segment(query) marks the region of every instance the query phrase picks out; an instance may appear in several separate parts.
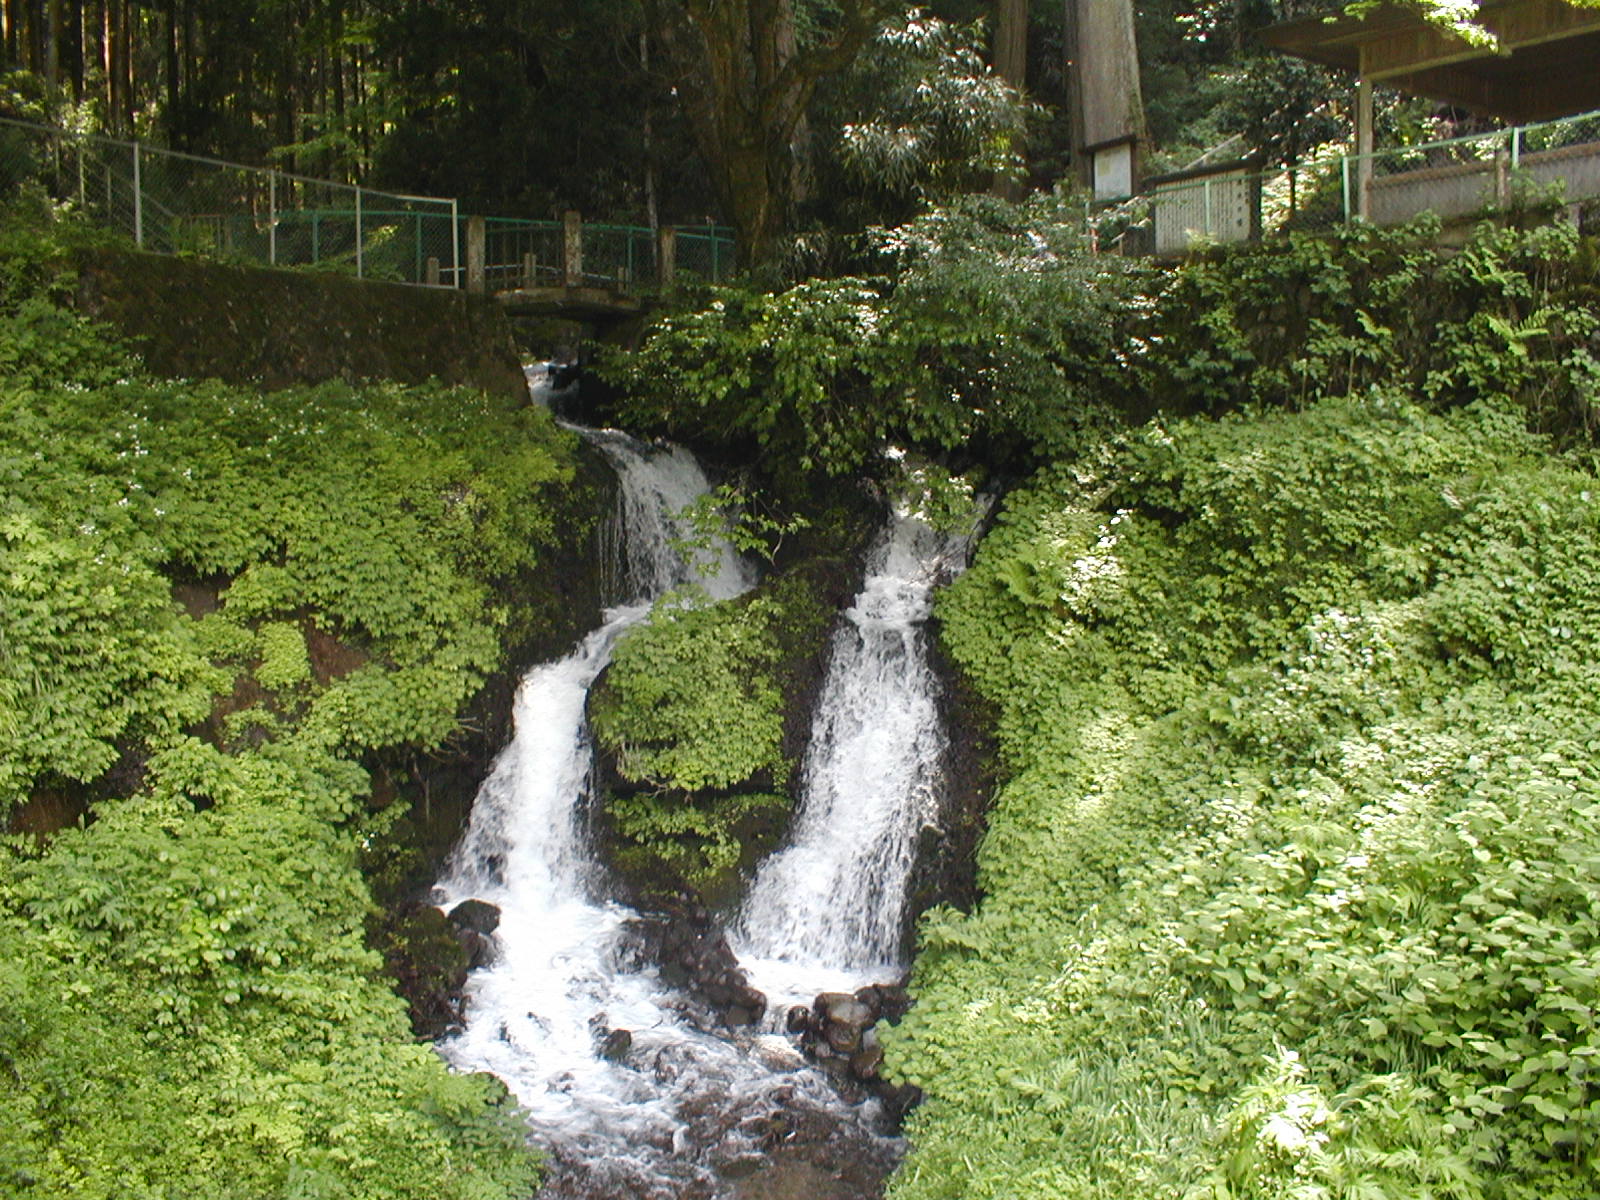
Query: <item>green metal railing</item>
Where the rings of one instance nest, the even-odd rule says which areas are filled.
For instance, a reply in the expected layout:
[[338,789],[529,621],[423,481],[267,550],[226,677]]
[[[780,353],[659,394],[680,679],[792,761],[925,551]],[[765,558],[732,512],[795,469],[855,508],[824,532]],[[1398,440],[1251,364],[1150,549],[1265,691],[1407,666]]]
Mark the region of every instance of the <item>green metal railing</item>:
[[[53,200],[155,252],[193,254],[218,260],[342,271],[364,278],[449,287],[466,287],[467,220],[454,199],[405,195],[254,167],[0,117],[0,195],[27,181],[43,187]],[[565,221],[487,218],[485,279],[489,291],[567,282],[629,293],[659,287],[661,243],[657,231],[635,226],[589,222],[581,226],[581,260],[568,269]],[[717,283],[731,276],[735,258],[731,230],[706,225],[675,227],[675,276]]]
[[347,271],[361,277],[425,283],[427,259],[436,258],[453,270],[459,266],[458,209],[455,200],[392,193],[90,135],[0,117],[0,191],[32,179],[56,200],[96,223],[122,233],[143,249],[164,253],[190,253],[225,260],[280,266],[307,266]]
[[[582,223],[580,261],[569,271],[565,221],[500,218],[486,218],[485,271],[489,290],[571,284],[630,292],[652,289],[661,283],[660,233],[645,227],[591,222]],[[706,282],[723,282],[731,276],[736,261],[731,229],[712,225],[674,226],[676,276]]]
[[1259,171],[1238,163],[1197,170],[1091,215],[1091,226],[1101,246],[1127,253],[1169,255],[1206,245],[1251,241],[1294,230],[1326,230],[1361,219],[1392,226],[1430,211],[1448,222],[1504,210],[1514,205],[1562,200],[1568,204],[1600,199],[1600,113],[1589,113],[1554,121],[1404,147],[1379,150],[1370,155],[1333,154],[1287,169]]

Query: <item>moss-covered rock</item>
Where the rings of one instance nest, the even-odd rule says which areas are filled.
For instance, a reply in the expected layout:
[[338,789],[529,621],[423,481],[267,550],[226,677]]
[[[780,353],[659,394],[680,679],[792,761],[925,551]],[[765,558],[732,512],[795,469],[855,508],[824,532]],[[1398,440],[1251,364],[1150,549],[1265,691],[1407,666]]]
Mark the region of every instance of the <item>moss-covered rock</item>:
[[740,872],[781,838],[791,803],[788,790],[797,772],[797,752],[786,735],[791,707],[800,703],[805,683],[825,649],[832,610],[818,594],[814,581],[798,570],[778,577],[745,596],[717,603],[668,602],[619,644],[612,664],[590,699],[590,716],[605,762],[607,856],[639,896],[658,899],[688,887],[712,905],[732,900]]

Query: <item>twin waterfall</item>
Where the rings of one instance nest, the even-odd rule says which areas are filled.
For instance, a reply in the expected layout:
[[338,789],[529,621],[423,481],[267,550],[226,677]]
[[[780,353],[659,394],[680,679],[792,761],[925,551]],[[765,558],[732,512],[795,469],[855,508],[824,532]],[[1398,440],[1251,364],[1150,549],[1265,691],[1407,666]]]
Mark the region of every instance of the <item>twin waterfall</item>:
[[[732,1183],[763,1166],[775,1121],[828,1121],[864,1155],[891,1156],[894,1146],[876,1132],[874,1102],[850,1103],[778,1033],[712,1029],[637,951],[627,932],[640,914],[605,896],[606,880],[590,846],[593,752],[584,718],[586,695],[626,629],[644,619],[653,600],[674,587],[696,582],[718,600],[736,596],[754,583],[749,570],[725,544],[685,562],[676,517],[709,487],[686,451],[650,449],[619,433],[585,433],[613,461],[621,486],[623,604],[567,658],[529,670],[516,697],[514,737],[481,787],[467,830],[434,897],[446,909],[472,897],[500,908],[495,960],[468,978],[466,1026],[440,1048],[458,1070],[488,1070],[504,1080],[531,1116],[535,1140],[550,1156],[549,1195],[670,1198],[760,1195]],[[899,976],[905,889],[921,827],[933,821],[943,739],[921,633],[934,583],[959,566],[960,549],[910,518],[899,517],[873,552],[865,587],[838,630],[804,768],[804,793],[788,846],[765,863],[728,935],[753,986],[767,992],[771,1022],[824,990],[852,990]],[[619,1052],[612,1030],[629,1033]]]

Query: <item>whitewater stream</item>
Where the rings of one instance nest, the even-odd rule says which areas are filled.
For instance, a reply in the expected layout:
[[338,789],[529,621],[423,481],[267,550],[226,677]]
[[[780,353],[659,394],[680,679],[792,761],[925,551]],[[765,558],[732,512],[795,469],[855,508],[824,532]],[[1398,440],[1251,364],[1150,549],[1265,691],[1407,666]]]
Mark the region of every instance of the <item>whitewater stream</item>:
[[[468,977],[464,1029],[439,1045],[453,1067],[497,1074],[522,1103],[552,1169],[543,1196],[683,1200],[776,1195],[851,1196],[849,1163],[878,1179],[899,1153],[874,1100],[851,1103],[777,1031],[789,1004],[808,1004],[818,992],[893,981],[904,972],[899,955],[906,881],[920,828],[934,819],[943,739],[920,631],[934,584],[958,564],[953,549],[916,522],[899,516],[873,555],[865,587],[839,628],[804,770],[805,789],[789,846],[763,868],[730,938],[754,984],[769,994],[768,1025],[736,1033],[713,1026],[638,953],[637,912],[610,898],[589,837],[594,760],[584,716],[587,695],[620,638],[666,591],[694,582],[718,599],[735,597],[754,583],[748,569],[726,544],[699,552],[701,563],[685,562],[675,517],[709,486],[687,452],[646,447],[622,434],[584,431],[615,465],[621,493],[619,594],[627,598],[570,656],[529,670],[516,694],[514,736],[482,785],[466,832],[436,889],[435,900],[446,911],[470,898],[500,909],[494,960]],[[798,1129],[835,1148],[829,1173],[802,1164],[800,1176],[763,1184],[761,1174]],[[614,1029],[632,1036],[621,1053],[606,1039]]]
[[931,612],[933,588],[964,566],[966,541],[942,537],[907,513],[897,513],[870,555],[864,585],[834,636],[831,663],[817,709],[803,771],[802,796],[789,845],[763,863],[733,928],[732,943],[742,965],[775,1010],[808,1002],[821,990],[848,991],[900,976],[906,898],[920,830],[935,823],[946,741],[937,706],[938,684],[926,653],[923,626]]

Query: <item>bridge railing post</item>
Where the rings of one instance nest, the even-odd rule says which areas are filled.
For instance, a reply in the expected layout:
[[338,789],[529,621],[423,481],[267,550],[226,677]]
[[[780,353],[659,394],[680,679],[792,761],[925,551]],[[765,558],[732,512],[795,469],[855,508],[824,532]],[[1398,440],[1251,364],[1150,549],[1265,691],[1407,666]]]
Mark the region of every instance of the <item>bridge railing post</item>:
[[672,227],[660,227],[657,233],[657,272],[660,291],[664,294],[672,292],[675,287],[676,248],[677,230]]
[[583,241],[581,216],[579,212],[569,210],[563,214],[564,236],[564,283],[569,288],[581,287],[583,279]]
[[484,217],[474,215],[467,218],[467,249],[466,259],[467,289],[469,293],[481,295],[487,293],[486,260],[486,221]]

